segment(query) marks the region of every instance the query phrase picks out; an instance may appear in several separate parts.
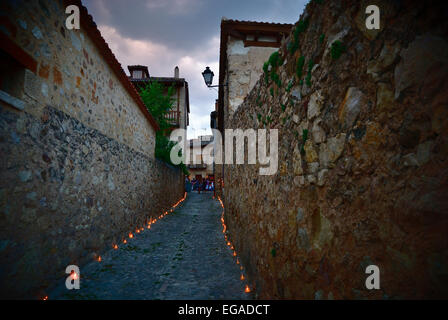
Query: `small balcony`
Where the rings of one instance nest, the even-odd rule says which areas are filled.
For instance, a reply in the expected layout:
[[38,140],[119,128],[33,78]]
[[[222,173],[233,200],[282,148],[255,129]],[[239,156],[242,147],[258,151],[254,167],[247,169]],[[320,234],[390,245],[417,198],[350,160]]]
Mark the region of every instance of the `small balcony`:
[[180,111],[172,110],[171,109],[165,117],[172,126],[180,126]]

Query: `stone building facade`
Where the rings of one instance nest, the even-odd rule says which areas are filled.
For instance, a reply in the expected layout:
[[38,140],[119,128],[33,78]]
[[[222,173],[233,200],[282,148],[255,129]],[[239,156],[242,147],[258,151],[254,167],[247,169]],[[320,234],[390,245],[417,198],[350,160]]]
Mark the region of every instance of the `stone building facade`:
[[[446,5],[440,2],[342,1],[310,2],[289,36],[279,49],[280,63],[262,75],[243,102],[226,120],[225,128],[279,129],[279,171],[273,176],[258,176],[258,165],[226,165],[224,172],[224,192],[225,218],[229,235],[259,298],[358,299],[448,298],[447,186],[448,126],[448,54]],[[381,30],[367,30],[365,26],[365,8],[371,4],[377,5],[381,12]],[[368,290],[365,285],[368,265],[378,265],[380,272],[380,289]]]
[[129,78],[136,88],[138,90],[150,82],[153,81],[159,82],[167,91],[170,87],[174,88],[172,98],[174,102],[172,110],[168,113],[167,118],[172,126],[172,129],[179,128],[187,130],[186,129],[189,124],[189,115],[190,111],[189,100],[189,90],[188,83],[184,78],[179,78],[179,68],[175,66],[173,77],[156,77],[150,76],[149,71],[147,66],[134,65],[128,67],[130,74]]
[[[2,298],[40,298],[54,281],[65,277],[65,267],[70,264],[82,265],[123,240],[128,233],[143,225],[150,216],[157,216],[183,196],[183,177],[180,170],[170,167],[154,158],[155,134],[158,126],[145,106],[80,1],[40,1],[19,2],[5,1],[0,4],[3,18],[0,23],[0,53],[2,63],[0,85],[0,151],[2,160],[0,167],[0,253],[1,259],[0,285]],[[65,25],[66,16],[65,7],[74,2],[81,10],[81,30],[68,30]]]
[[[189,162],[187,165],[189,172],[189,178],[191,179],[199,177],[204,178],[210,177],[214,176],[213,164],[204,162],[203,153],[207,153],[213,156],[214,152],[213,145],[214,141],[212,135],[207,135],[205,136],[200,136],[196,139],[191,139],[187,142],[190,147],[190,151]],[[203,150],[211,150],[208,152]]]

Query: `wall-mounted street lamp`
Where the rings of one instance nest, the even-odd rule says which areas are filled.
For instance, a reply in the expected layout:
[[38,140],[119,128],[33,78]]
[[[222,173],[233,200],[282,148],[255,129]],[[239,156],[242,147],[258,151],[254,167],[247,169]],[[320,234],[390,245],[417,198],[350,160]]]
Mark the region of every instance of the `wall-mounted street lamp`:
[[213,71],[207,66],[203,73],[202,74],[203,77],[206,85],[210,88],[215,87],[225,86],[228,84],[224,84],[212,85],[212,83],[214,75]]

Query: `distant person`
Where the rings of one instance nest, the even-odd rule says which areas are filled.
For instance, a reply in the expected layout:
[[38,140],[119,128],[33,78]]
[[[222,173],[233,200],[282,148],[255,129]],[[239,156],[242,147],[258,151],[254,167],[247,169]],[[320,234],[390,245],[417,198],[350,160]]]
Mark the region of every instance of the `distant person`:
[[192,185],[188,177],[186,177],[185,180],[185,191],[187,192],[191,192],[192,190]]

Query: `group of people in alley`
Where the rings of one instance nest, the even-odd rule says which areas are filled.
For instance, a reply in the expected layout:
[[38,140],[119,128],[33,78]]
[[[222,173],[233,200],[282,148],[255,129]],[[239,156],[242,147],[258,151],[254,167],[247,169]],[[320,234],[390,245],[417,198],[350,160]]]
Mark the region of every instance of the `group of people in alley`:
[[193,191],[197,191],[199,194],[202,190],[203,192],[214,191],[214,182],[213,178],[209,177],[204,178],[200,177],[201,178],[194,177],[194,178],[190,180],[190,178],[186,176],[185,183],[185,187],[187,191],[188,192]]

